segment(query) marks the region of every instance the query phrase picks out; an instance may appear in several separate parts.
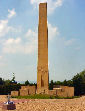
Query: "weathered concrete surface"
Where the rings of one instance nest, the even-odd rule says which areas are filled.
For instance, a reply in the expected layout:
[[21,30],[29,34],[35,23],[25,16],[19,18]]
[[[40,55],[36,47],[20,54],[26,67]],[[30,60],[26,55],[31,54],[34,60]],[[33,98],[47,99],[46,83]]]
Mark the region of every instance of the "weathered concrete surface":
[[48,93],[48,85],[49,81],[48,68],[48,35],[47,20],[47,3],[40,3],[39,6],[39,19],[38,34],[38,59],[37,74],[37,91],[38,95],[40,93]]
[[11,96],[19,96],[19,91],[11,91]]
[[[25,100],[27,99],[19,99],[21,100],[16,99],[12,99],[12,101],[15,101],[16,106],[16,110],[14,111],[85,111],[85,96],[82,96],[84,97],[73,99],[32,99],[34,100],[29,99]],[[0,111],[2,111],[2,102],[6,101],[6,96],[4,96],[0,95]]]
[[74,87],[62,86],[59,87],[61,88],[54,88],[52,89],[56,91],[56,95],[60,97],[73,97],[74,95]]
[[36,94],[36,86],[21,86],[20,92],[20,96],[26,96]]

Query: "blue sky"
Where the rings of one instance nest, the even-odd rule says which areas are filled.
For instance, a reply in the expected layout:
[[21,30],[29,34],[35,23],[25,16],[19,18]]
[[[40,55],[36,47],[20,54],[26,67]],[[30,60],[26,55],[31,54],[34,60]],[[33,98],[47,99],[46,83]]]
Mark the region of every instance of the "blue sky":
[[10,79],[12,78],[12,74],[14,71],[16,78],[17,81],[26,81],[24,80],[36,81],[37,79],[37,44],[38,34],[37,36],[38,30],[38,6],[41,1],[45,2],[47,1],[48,5],[48,28],[49,48],[49,80],[53,79],[54,81],[67,79],[67,80],[72,78],[76,73],[81,71],[85,69],[85,51],[84,53],[85,47],[85,42],[84,44],[85,38],[85,2],[84,0],[0,0],[0,77],[4,78],[5,79]]

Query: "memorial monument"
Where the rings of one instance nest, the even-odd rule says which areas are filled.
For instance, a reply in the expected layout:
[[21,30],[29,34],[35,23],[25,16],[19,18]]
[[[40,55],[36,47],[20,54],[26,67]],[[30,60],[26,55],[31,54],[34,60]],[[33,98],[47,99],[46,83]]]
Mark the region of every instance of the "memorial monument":
[[39,6],[39,18],[38,33],[38,59],[37,74],[37,92],[38,94],[42,93],[46,93],[44,94],[48,93],[49,78],[48,67],[48,34],[47,19],[47,3],[40,3]]
[[37,88],[36,90],[36,86],[21,86],[21,89],[18,91],[11,91],[11,95],[14,96],[25,96],[39,94],[46,94],[55,96],[66,97],[70,97],[74,96],[74,87],[63,86],[53,87],[53,90],[49,90],[49,78],[48,63],[48,34],[47,19],[47,3],[40,3],[39,6],[39,18],[38,33],[38,57],[37,72]]

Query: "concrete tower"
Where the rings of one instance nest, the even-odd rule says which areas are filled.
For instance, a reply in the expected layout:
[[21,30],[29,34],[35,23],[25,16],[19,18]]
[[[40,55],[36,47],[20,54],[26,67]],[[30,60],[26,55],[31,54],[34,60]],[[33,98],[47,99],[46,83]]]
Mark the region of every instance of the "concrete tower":
[[48,92],[49,79],[48,68],[48,35],[47,20],[47,3],[40,3],[39,6],[39,18],[38,33],[38,59],[37,74],[37,92],[38,94],[43,93],[47,94]]

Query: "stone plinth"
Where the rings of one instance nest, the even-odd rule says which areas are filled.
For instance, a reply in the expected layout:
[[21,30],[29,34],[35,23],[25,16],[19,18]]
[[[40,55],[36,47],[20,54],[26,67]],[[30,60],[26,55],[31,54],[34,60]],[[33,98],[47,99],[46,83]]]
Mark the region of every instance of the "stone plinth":
[[29,89],[30,86],[29,85],[27,86],[21,86],[21,88],[22,90]]
[[5,104],[2,106],[2,110],[15,110],[16,109],[16,105],[14,104]]
[[28,96],[29,94],[29,93],[28,89],[20,89],[20,96]]
[[36,94],[36,86],[31,86],[27,89],[29,90],[29,95],[32,95]]
[[49,90],[48,94],[52,96],[56,96],[56,90]]
[[73,97],[74,95],[74,87],[62,86],[61,85],[59,89],[59,87],[57,88],[53,88],[53,90],[56,90],[56,95],[62,97]]
[[21,86],[20,92],[20,96],[25,96],[32,95],[36,94],[36,86]]
[[11,91],[11,96],[19,96],[19,91]]

